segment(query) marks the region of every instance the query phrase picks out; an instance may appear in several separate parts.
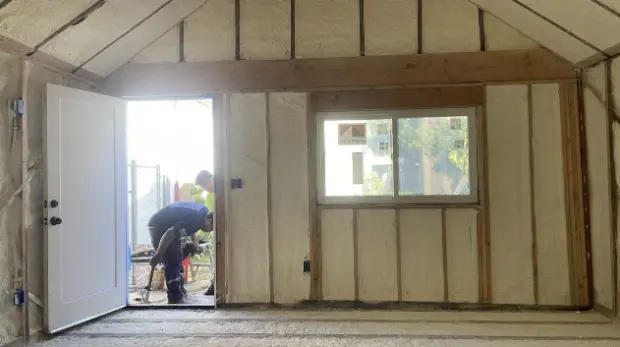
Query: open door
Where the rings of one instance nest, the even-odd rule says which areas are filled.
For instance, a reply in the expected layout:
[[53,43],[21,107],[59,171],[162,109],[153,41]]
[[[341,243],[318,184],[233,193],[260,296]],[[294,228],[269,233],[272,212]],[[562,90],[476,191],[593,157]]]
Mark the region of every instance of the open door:
[[44,117],[45,153],[44,223],[45,247],[45,279],[44,320],[46,333],[52,334],[125,307],[127,303],[128,277],[128,237],[127,233],[128,223],[126,140],[125,136],[126,104],[123,100],[107,96],[60,86],[48,84],[46,92],[46,112]]

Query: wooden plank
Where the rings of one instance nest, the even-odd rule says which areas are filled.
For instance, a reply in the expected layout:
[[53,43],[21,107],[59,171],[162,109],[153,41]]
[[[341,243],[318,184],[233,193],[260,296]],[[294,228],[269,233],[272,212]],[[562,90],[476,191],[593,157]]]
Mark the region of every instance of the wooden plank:
[[442,302],[444,298],[444,283],[442,241],[442,211],[438,209],[414,210],[400,210],[400,222],[401,236],[402,300],[413,302]]
[[445,209],[446,231],[446,239],[447,267],[446,276],[449,284],[447,294],[447,301],[453,303],[477,303],[479,298],[478,252],[478,237],[477,233],[478,227],[478,211],[471,209]]
[[529,189],[531,181],[529,173],[528,112],[527,86],[517,85],[513,86],[487,86],[487,126],[489,173],[489,201],[492,273],[492,288],[493,304],[534,304],[533,275],[531,259],[531,215]]
[[358,231],[359,213],[359,209],[354,209],[353,212],[352,228],[353,242],[353,266],[354,288],[354,300],[359,302],[360,298],[359,289],[360,285],[359,272],[359,242]]
[[311,97],[312,106],[315,111],[338,111],[372,109],[403,109],[433,107],[443,107],[478,106],[482,105],[484,91],[482,86],[461,86],[459,87],[444,87],[422,88],[369,90],[312,92]]
[[[589,87],[584,89],[584,98],[587,145],[589,186],[590,230],[592,253],[593,282],[595,291],[594,296],[595,302],[605,307],[612,309],[613,304],[612,281],[612,267],[610,261],[612,254],[612,247],[609,242],[612,233],[611,190],[609,147],[609,127],[606,102],[601,103]],[[598,89],[605,91],[605,84],[603,79]],[[604,65],[596,68],[604,69]]]
[[400,303],[403,299],[402,298],[402,259],[401,236],[400,213],[400,209],[395,209],[394,222],[395,227],[396,247],[397,275],[397,290],[398,292],[397,299]]
[[442,231],[441,235],[442,241],[442,259],[443,275],[444,273],[443,280],[443,301],[448,303],[449,299],[449,285],[448,278],[449,280],[448,267],[448,257],[447,242],[446,209],[441,209],[441,227]]
[[353,226],[354,214],[353,210],[320,210],[321,222],[321,226],[322,276],[322,300],[351,301],[355,299],[354,253],[354,245]]
[[[321,226],[321,214],[317,208],[317,181],[316,128],[314,112],[311,108],[310,97],[307,93],[306,98],[307,111],[306,118],[307,145],[308,151],[307,155],[308,165],[308,207],[309,213],[310,243],[309,258],[311,266],[310,298],[314,300],[322,300],[322,256],[321,243],[322,239]],[[292,2],[291,6],[295,6]]]
[[223,91],[313,90],[327,88],[347,88],[404,85],[434,85],[464,83],[498,83],[524,81],[574,80],[576,76],[572,65],[550,52],[543,50],[521,50],[515,51],[476,52],[391,56],[379,56],[261,61],[252,60],[193,63],[173,63],[129,64],[116,71],[106,81],[107,88],[117,96],[188,96]]
[[360,301],[375,302],[398,301],[398,296],[396,241],[395,214],[394,210],[359,210],[357,218],[357,245],[359,296]]
[[539,305],[571,305],[571,288],[569,278],[570,267],[567,252],[569,245],[567,241],[567,214],[565,194],[566,183],[563,162],[561,109],[559,88],[557,84],[541,84],[531,86],[532,96],[531,102],[532,114],[532,137],[531,141],[532,155],[532,177],[533,181],[532,202],[534,209],[533,219],[534,223],[536,249],[535,258],[537,262],[537,281],[538,301]]
[[266,135],[266,166],[266,198],[267,202],[266,206],[267,220],[267,234],[268,258],[269,280],[269,302],[273,304],[275,299],[274,292],[274,242],[272,220],[273,222],[272,209],[272,155],[271,144],[272,138],[271,134],[272,126],[271,122],[270,101],[269,93],[265,93],[265,104],[265,126],[264,130]]
[[591,257],[586,257],[586,252],[590,249],[589,218],[588,177],[584,175],[587,169],[587,156],[581,152],[586,148],[585,125],[583,118],[583,111],[578,113],[578,89],[575,83],[562,83],[560,87],[560,106],[563,140],[565,187],[565,200],[567,219],[567,239],[569,263],[569,281],[572,304],[580,306],[591,305],[590,297],[593,293],[591,273]]
[[275,303],[293,303],[309,299],[309,276],[301,271],[302,260],[308,255],[309,242],[308,242],[310,218],[314,219],[316,215],[309,216],[308,180],[307,135],[306,129],[307,119],[307,95],[303,93],[270,93],[269,98],[270,151],[271,195],[271,221],[274,297]]
[[484,107],[478,108],[476,125],[479,136],[477,140],[478,160],[478,183],[480,202],[481,206],[478,216],[478,245],[479,249],[478,253],[479,263],[479,303],[491,303],[491,265],[490,258],[491,254],[490,241],[489,203],[488,161],[486,117],[486,92],[484,99]]
[[[227,289],[226,274],[226,205],[226,185],[222,184],[215,185],[216,192],[215,225],[215,257],[216,261],[215,272],[215,288],[217,292],[216,300],[218,305],[226,302]],[[223,104],[227,101],[223,95],[217,95],[213,97],[214,149],[214,173],[216,182],[229,182],[227,166],[228,154],[228,141],[225,122],[227,117],[226,111],[227,107]]]
[[534,152],[532,136],[533,138],[533,114],[532,91],[532,86],[531,84],[527,86],[528,90],[527,92],[528,96],[528,143],[529,151],[528,155],[529,159],[530,193],[530,206],[531,224],[530,228],[532,235],[532,250],[531,254],[532,264],[532,274],[533,282],[534,300],[535,306],[539,304],[538,262],[537,241],[536,207],[534,175]]

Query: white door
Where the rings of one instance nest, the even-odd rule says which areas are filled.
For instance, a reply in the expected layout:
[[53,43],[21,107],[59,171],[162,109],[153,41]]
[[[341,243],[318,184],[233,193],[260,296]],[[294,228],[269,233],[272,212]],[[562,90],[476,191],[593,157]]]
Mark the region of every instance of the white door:
[[46,92],[45,137],[45,179],[44,198],[47,204],[44,212],[46,260],[45,275],[45,331],[52,334],[126,306],[128,285],[127,184],[126,140],[125,136],[126,104],[123,100],[107,96],[60,86],[48,84]]

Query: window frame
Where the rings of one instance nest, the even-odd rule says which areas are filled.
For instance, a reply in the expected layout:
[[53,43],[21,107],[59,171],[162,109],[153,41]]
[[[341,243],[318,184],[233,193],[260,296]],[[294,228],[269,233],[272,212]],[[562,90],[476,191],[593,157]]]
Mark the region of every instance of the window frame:
[[[477,107],[471,106],[462,106],[460,107],[441,107],[413,108],[398,110],[322,111],[316,113],[316,146],[317,156],[316,160],[317,178],[317,203],[323,205],[366,204],[392,205],[397,204],[443,205],[448,204],[479,204],[478,139],[477,126],[478,116]],[[416,118],[430,118],[422,112],[429,110],[467,110],[469,150],[470,195],[420,195],[414,196],[400,195],[400,180],[398,159],[399,155],[398,120]],[[339,121],[358,120],[362,121],[391,119],[392,152],[393,196],[326,196],[325,185],[326,174],[325,169],[325,158],[324,127],[325,121]],[[452,116],[440,116],[439,118],[447,118]]]

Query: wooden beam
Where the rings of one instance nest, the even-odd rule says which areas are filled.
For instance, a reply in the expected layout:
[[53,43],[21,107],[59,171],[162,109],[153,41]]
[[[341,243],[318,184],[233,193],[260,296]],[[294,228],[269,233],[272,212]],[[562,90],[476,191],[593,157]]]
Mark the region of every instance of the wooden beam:
[[295,59],[263,61],[255,60],[191,63],[172,63],[128,64],[111,75],[106,82],[106,89],[115,95],[132,97],[141,96],[191,96],[224,91],[253,91],[294,90],[305,91],[332,88],[348,89],[386,86],[467,84],[478,83],[503,83],[576,80],[576,72],[571,64],[545,49],[454,53],[388,56],[375,56],[319,59]]
[[324,111],[338,111],[372,109],[405,109],[431,107],[459,107],[463,106],[476,107],[483,105],[484,88],[480,86],[459,86],[457,87],[442,87],[370,90],[328,91],[311,93],[311,99],[312,109],[317,112]]
[[4,36],[0,36],[0,50],[45,66],[76,79],[95,86],[103,86],[104,78],[91,72],[84,70],[80,70],[79,74],[72,73],[76,68],[76,66],[41,51],[37,51],[33,54],[27,55],[35,49]]
[[[226,302],[227,291],[226,272],[226,219],[225,215],[226,209],[226,193],[225,184],[219,184],[215,186],[216,193],[215,224],[215,285],[217,305],[222,304]],[[216,95],[212,100],[213,104],[214,140],[214,163],[215,168],[214,173],[216,182],[229,182],[228,175],[226,168],[228,157],[228,140],[225,121],[227,114],[225,103],[227,101],[223,95]]]

